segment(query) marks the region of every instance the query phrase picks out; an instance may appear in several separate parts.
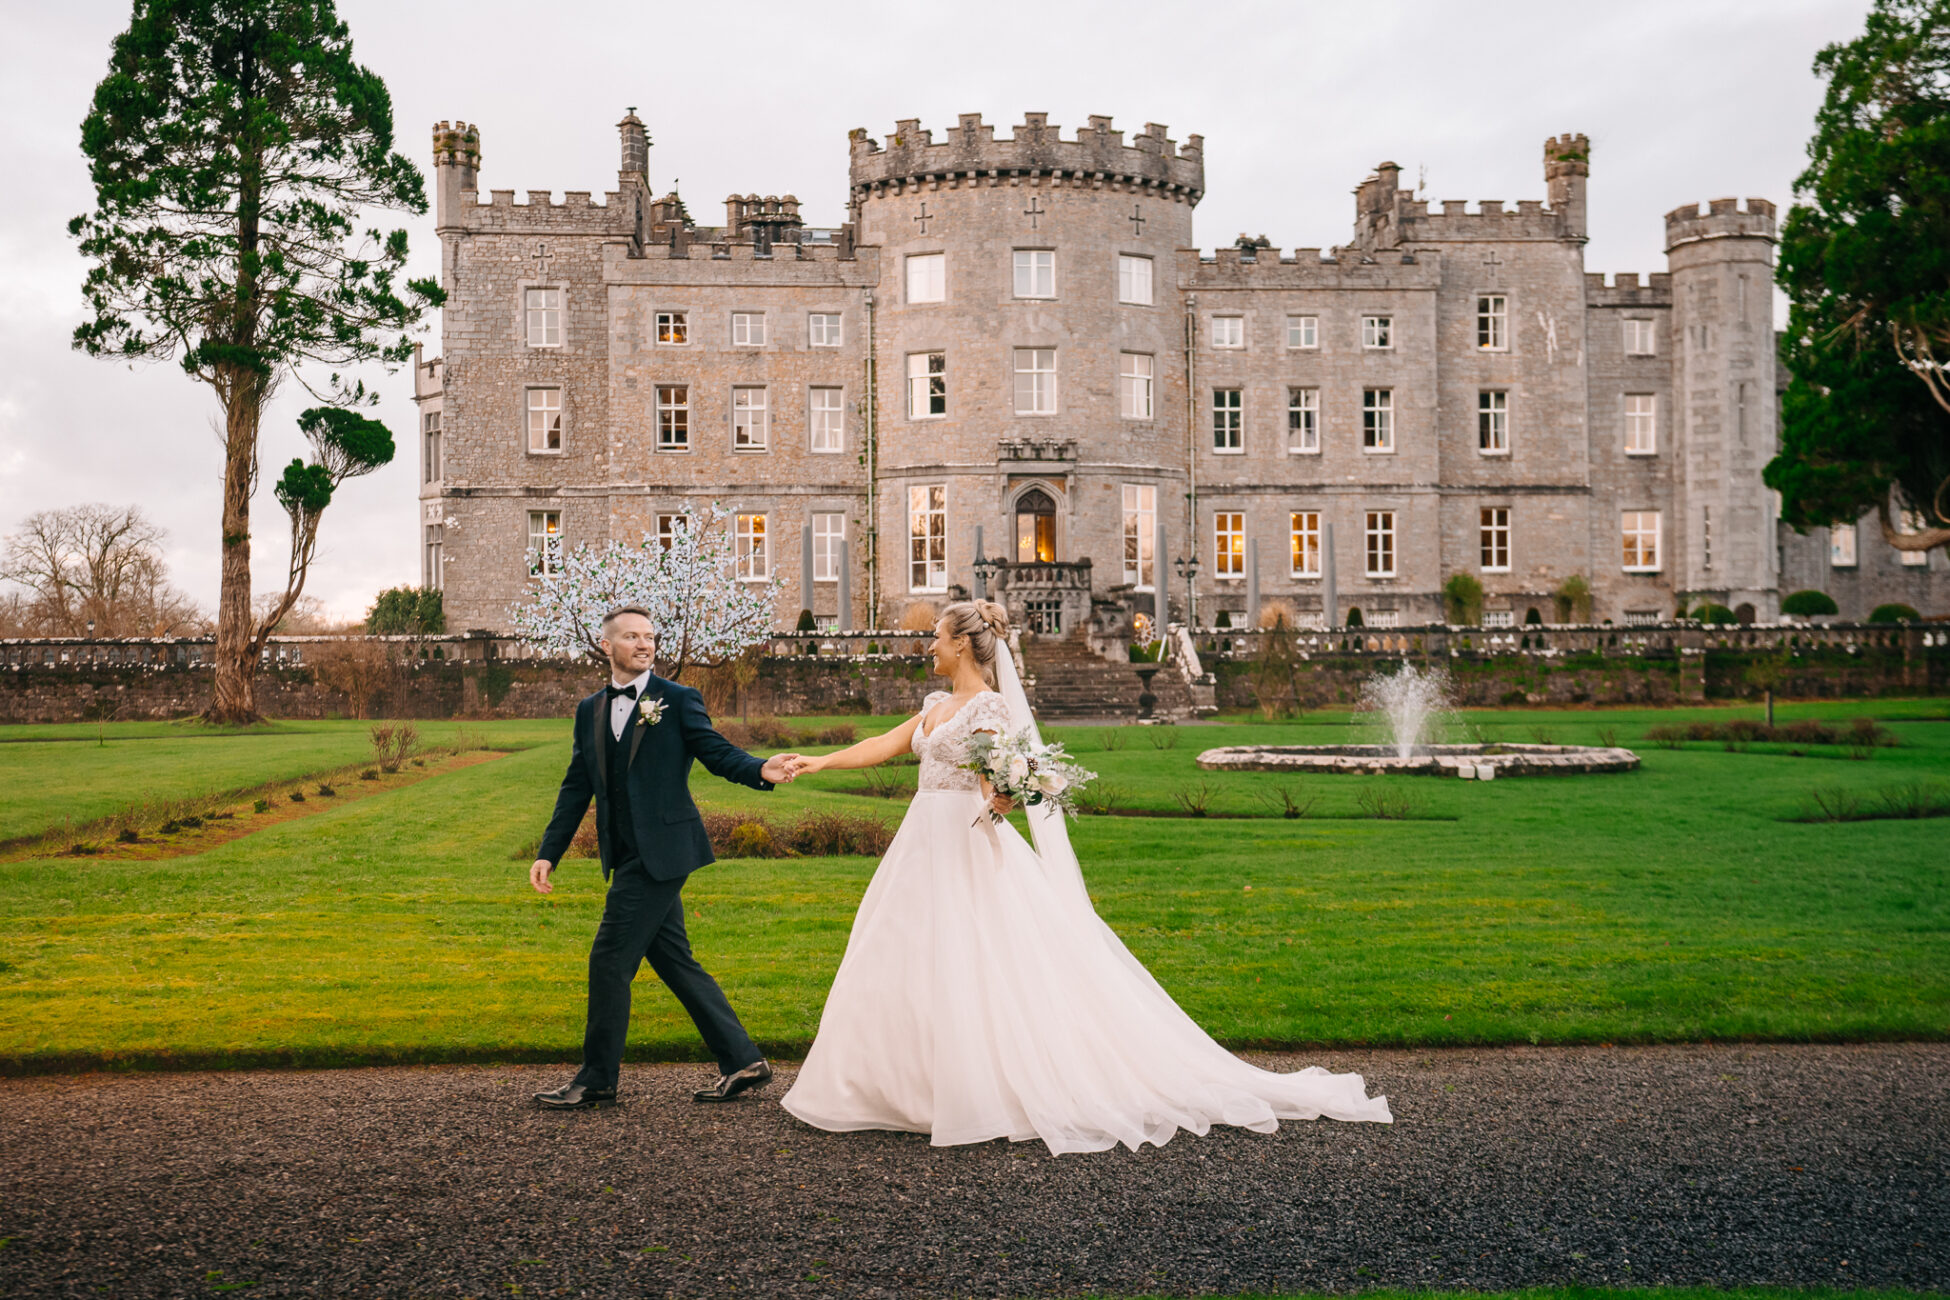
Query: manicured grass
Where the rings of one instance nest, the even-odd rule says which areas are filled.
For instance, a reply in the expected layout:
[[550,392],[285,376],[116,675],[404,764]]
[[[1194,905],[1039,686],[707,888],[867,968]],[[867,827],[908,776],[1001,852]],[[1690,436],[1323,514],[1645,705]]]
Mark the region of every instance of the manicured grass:
[[[1346,720],[1179,728],[1176,748],[1153,749],[1147,729],[1126,728],[1108,751],[1100,728],[1059,733],[1136,807],[1174,808],[1173,792],[1207,782],[1215,811],[1259,814],[1255,819],[1088,817],[1073,832],[1100,911],[1194,1018],[1233,1045],[1942,1037],[1950,1033],[1950,914],[1941,822],[1783,823],[1814,783],[1864,788],[1950,775],[1950,725],[1890,721],[1903,743],[1868,760],[1638,745],[1645,727],[1731,711],[1472,714],[1474,726],[1524,740],[1535,725],[1575,742],[1610,727],[1645,760],[1637,774],[1470,783],[1423,778],[1317,777],[1298,783],[1317,800],[1307,820],[1272,818],[1256,795],[1290,782],[1272,774],[1198,772],[1196,753],[1213,745],[1344,740]],[[596,863],[568,861],[549,900],[529,892],[523,876],[568,753],[564,723],[494,724],[539,746],[276,826],[195,856],[157,862],[62,858],[0,864],[0,1065],[17,1070],[104,1061],[138,1064],[574,1058],[580,1039],[584,959],[603,896]],[[695,876],[686,893],[693,943],[769,1052],[792,1055],[808,1043],[873,861],[858,859],[727,860]],[[711,804],[779,812],[820,805],[898,818],[901,803],[846,793],[859,776],[832,772],[766,795],[698,774],[696,792]],[[640,978],[631,1050],[635,1059],[700,1055],[693,1028],[646,970]],[[1407,791],[1434,820],[1378,821],[1357,817],[1360,789]],[[1783,707],[1782,716],[1931,715],[1937,701]],[[315,746],[321,733],[303,729],[286,743]]]
[[[1475,1291],[1375,1289],[1358,1292],[1362,1300],[1867,1300],[1872,1297],[1908,1300],[1933,1300],[1944,1293],[1877,1288],[1783,1287],[1673,1287],[1607,1288],[1583,1286],[1532,1287],[1516,1291]],[[1200,1300],[1308,1300],[1328,1293],[1285,1292],[1274,1294],[1256,1292],[1201,1296]],[[1115,1297],[1100,1294],[1088,1300],[1165,1300],[1161,1297]]]

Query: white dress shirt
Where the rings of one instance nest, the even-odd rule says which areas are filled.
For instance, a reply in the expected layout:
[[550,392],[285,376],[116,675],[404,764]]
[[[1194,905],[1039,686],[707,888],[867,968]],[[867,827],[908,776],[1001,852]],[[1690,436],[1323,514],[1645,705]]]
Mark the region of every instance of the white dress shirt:
[[643,696],[650,670],[646,671],[625,686],[635,686],[636,699],[621,694],[609,699],[612,736],[620,742],[632,715],[636,711]]

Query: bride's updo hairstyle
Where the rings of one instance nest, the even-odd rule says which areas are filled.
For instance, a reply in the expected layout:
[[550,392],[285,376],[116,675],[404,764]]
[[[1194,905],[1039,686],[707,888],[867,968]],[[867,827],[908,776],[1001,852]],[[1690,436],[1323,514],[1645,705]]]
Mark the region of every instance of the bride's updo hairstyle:
[[1008,653],[1009,620],[1006,610],[999,604],[985,599],[951,603],[941,614],[941,622],[947,635],[952,638],[967,637],[973,654],[990,689],[998,689],[995,664],[997,653]]

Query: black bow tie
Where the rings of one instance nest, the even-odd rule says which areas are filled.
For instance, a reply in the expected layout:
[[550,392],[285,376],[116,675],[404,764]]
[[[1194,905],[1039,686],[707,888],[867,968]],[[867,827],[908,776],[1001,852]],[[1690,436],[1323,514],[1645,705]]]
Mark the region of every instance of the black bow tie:
[[635,684],[619,687],[611,684],[605,687],[607,698],[612,701],[619,696],[626,696],[632,699],[637,698],[637,688]]

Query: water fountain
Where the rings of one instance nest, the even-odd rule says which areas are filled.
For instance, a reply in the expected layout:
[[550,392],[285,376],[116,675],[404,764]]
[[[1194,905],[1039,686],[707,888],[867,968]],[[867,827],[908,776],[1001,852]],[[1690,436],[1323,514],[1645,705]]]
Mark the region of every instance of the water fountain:
[[1412,773],[1486,780],[1498,776],[1619,772],[1639,767],[1639,756],[1624,748],[1533,743],[1442,743],[1437,739],[1455,713],[1447,673],[1441,669],[1422,670],[1405,661],[1395,673],[1376,672],[1363,685],[1361,716],[1380,721],[1388,737],[1387,743],[1303,746],[1235,746],[1205,750],[1196,760],[1202,769],[1345,773]]

